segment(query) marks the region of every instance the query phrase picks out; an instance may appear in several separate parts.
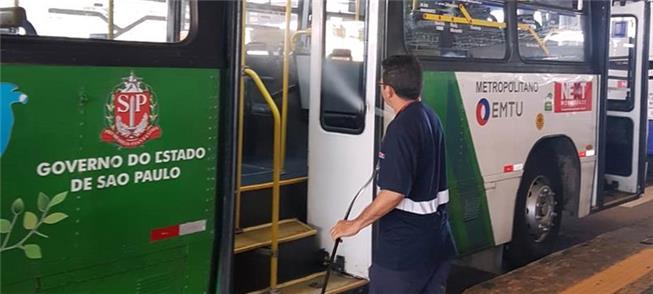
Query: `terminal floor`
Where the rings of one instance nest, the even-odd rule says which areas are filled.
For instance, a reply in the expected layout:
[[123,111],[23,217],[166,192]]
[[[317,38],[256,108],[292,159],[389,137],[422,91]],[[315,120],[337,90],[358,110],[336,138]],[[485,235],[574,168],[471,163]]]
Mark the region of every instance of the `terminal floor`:
[[649,187],[640,199],[602,211],[581,219],[568,218],[564,221],[557,252],[521,268],[499,276],[466,268],[455,268],[450,275],[448,293],[528,293],[532,294],[541,293],[642,293],[653,294],[653,187]]

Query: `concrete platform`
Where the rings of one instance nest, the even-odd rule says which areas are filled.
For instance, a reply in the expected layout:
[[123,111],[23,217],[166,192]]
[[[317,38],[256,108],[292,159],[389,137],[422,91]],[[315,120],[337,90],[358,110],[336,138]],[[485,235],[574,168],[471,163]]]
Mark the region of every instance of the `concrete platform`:
[[[624,223],[622,227],[599,235],[590,240],[557,252],[521,268],[482,283],[468,289],[463,293],[527,293],[531,294],[546,293],[648,293],[653,294],[653,200],[653,189],[649,188],[639,202],[614,208],[604,215],[617,214],[624,214],[630,217],[637,217],[637,221]],[[595,220],[594,225],[603,223]]]

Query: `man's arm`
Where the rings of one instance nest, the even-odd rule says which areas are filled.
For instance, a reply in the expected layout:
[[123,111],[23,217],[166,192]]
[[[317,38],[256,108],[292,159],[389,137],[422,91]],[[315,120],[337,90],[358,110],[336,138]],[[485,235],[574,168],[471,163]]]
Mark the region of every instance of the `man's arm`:
[[343,237],[347,237],[355,235],[361,230],[374,222],[395,208],[404,198],[403,194],[387,190],[381,190],[372,203],[365,208],[357,218],[349,221],[341,220],[331,229],[330,233],[333,240]]

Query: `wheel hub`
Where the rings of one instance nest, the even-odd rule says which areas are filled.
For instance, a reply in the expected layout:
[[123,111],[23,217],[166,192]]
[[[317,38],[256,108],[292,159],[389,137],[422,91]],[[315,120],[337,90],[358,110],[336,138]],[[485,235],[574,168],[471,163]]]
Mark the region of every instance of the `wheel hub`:
[[555,199],[555,193],[550,186],[547,181],[542,175],[533,180],[528,190],[526,202],[525,213],[526,221],[530,235],[534,237],[536,243],[543,242],[555,225],[555,221],[557,214],[555,210],[557,203]]

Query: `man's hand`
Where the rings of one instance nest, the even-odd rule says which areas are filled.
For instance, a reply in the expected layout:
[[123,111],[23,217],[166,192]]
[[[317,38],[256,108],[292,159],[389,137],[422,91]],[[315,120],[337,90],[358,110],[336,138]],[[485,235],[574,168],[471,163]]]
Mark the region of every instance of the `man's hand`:
[[334,241],[342,237],[347,237],[356,235],[362,228],[359,222],[353,221],[341,220],[332,228],[330,232],[331,236]]
[[355,235],[362,229],[366,227],[386,214],[396,207],[404,198],[403,194],[387,190],[381,190],[377,196],[370,205],[369,204],[356,219],[349,221],[341,220],[331,229],[330,234],[333,240],[343,237],[347,237]]

